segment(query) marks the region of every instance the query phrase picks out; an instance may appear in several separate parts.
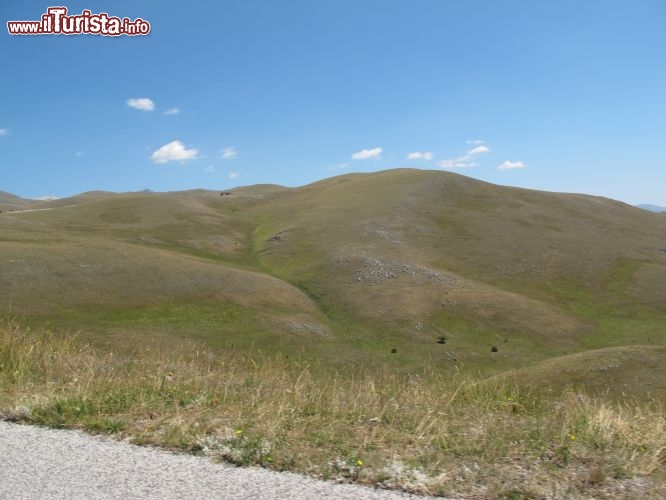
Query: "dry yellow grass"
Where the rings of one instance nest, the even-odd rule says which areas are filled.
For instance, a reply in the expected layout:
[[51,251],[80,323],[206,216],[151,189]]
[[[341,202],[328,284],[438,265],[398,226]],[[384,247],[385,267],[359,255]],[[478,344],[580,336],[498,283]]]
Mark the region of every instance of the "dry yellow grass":
[[327,373],[303,361],[276,356],[259,360],[200,349],[195,343],[183,344],[177,350],[154,347],[100,352],[70,336],[62,336],[46,331],[31,332],[10,322],[0,329],[0,411],[6,419],[129,436],[135,442],[209,454],[240,465],[253,464],[419,492],[468,497],[541,498],[547,497],[594,498],[658,498],[666,493],[663,470],[666,462],[666,424],[662,407],[658,402],[611,403],[573,391],[546,398],[501,380],[476,380],[461,376],[448,378],[429,368],[409,375],[350,368],[349,372]]

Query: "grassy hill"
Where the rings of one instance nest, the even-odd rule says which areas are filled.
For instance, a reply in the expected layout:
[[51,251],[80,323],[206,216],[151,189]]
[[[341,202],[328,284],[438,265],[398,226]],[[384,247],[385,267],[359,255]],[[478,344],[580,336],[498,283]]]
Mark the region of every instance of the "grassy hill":
[[3,211],[21,210],[29,207],[36,202],[32,200],[28,200],[6,192],[0,190],[0,210]]
[[189,337],[214,348],[298,354],[336,366],[388,366],[398,371],[414,370],[428,357],[439,369],[491,374],[534,366],[557,357],[577,363],[571,355],[591,350],[640,345],[663,360],[666,334],[666,221],[663,217],[613,200],[576,194],[559,194],[496,186],[451,173],[402,169],[369,174],[343,175],[298,188],[263,185],[232,189],[230,197],[204,190],[164,193],[91,193],[29,206],[48,210],[0,214],[0,289],[4,290],[1,308],[35,326],[47,324],[60,329],[79,331],[94,342],[128,343]]
[[124,435],[135,441],[211,455],[239,465],[251,464],[426,493],[473,498],[663,498],[666,493],[664,397],[666,389],[666,217],[597,196],[541,192],[497,186],[450,173],[404,169],[336,177],[298,188],[262,185],[233,189],[229,195],[203,190],[163,193],[86,193],[67,199],[37,202],[0,195],[0,311],[11,320],[0,326],[0,418]]

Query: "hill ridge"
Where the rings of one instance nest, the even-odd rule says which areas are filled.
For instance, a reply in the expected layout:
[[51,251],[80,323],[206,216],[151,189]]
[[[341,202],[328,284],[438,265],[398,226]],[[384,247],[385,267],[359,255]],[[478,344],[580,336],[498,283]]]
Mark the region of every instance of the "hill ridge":
[[666,344],[666,222],[663,217],[613,200],[581,194],[552,193],[495,185],[448,172],[397,169],[373,173],[345,174],[294,188],[271,185],[232,188],[228,197],[211,190],[158,193],[95,193],[39,204],[52,210],[0,214],[0,288],[8,292],[5,307],[34,325],[48,323],[62,328],[87,331],[87,336],[105,342],[116,338],[135,343],[146,337],[190,337],[217,347],[252,351],[258,342],[270,350],[307,354],[325,363],[340,364],[350,356],[369,366],[388,364],[398,370],[412,370],[429,356],[445,371],[462,369],[491,374],[533,366],[559,356],[621,346]]

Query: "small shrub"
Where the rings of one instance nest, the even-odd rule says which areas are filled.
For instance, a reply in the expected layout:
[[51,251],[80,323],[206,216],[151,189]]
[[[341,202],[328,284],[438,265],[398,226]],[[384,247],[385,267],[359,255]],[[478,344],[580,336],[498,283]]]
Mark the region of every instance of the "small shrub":
[[92,433],[109,434],[115,434],[124,431],[127,427],[127,425],[123,420],[103,417],[98,419],[94,418],[84,422],[83,426],[85,430]]
[[498,352],[498,350],[497,346],[492,346],[491,348],[491,352]]
[[526,491],[522,489],[518,488],[515,488],[500,492],[497,498],[503,500],[530,500],[540,498],[540,496],[530,491]]
[[447,342],[447,337],[445,336],[439,336],[437,342],[437,343],[442,344],[446,344]]
[[587,483],[593,486],[600,486],[606,481],[606,475],[603,464],[598,464],[590,469],[587,481]]

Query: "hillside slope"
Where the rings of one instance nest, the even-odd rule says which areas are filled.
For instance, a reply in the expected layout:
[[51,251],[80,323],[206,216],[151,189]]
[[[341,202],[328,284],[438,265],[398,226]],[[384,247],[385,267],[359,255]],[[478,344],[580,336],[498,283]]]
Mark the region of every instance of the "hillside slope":
[[4,211],[19,210],[24,209],[35,203],[33,200],[27,200],[18,196],[0,190],[0,211]]
[[205,190],[165,193],[94,193],[49,203],[50,210],[0,214],[0,289],[5,290],[2,307],[30,322],[87,331],[100,338],[141,341],[146,335],[192,337],[221,348],[283,350],[334,363],[387,364],[401,370],[421,365],[426,356],[444,370],[462,368],[491,374],[589,350],[633,345],[650,346],[666,345],[666,221],[662,216],[604,198],[573,194],[559,194],[496,186],[451,173],[402,169],[374,173],[339,176],[296,189],[265,185],[234,189],[229,197]]

